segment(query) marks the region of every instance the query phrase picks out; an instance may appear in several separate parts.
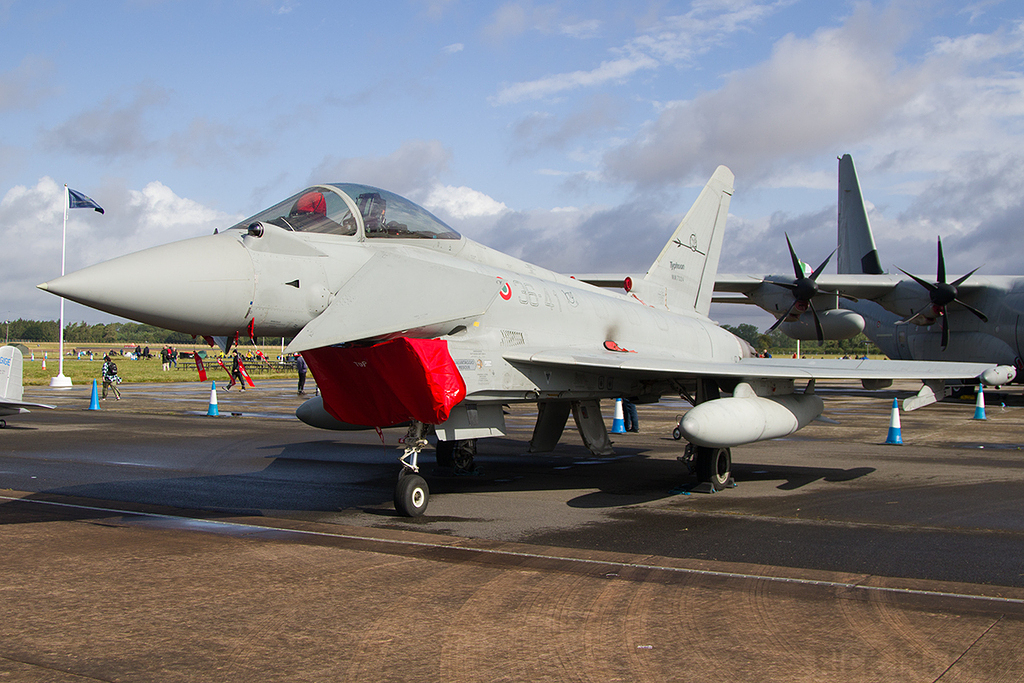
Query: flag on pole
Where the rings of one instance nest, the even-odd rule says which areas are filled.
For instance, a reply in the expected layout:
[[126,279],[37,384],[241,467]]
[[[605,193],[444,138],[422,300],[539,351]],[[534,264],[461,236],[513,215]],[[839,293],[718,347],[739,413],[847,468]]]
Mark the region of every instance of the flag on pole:
[[91,208],[100,213],[100,214],[104,214],[104,210],[93,200],[82,193],[72,189],[68,188],[69,200],[69,208],[73,209],[78,208]]

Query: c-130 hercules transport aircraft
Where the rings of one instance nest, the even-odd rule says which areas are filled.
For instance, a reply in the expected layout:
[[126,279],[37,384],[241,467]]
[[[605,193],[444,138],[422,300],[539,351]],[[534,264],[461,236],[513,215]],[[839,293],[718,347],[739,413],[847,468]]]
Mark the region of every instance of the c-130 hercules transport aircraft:
[[600,399],[623,397],[650,403],[667,394],[680,395],[695,404],[682,421],[687,460],[710,491],[730,484],[731,447],[795,433],[821,414],[824,403],[814,392],[814,379],[860,379],[877,388],[896,378],[926,381],[912,408],[932,402],[944,378],[964,378],[999,385],[1001,372],[992,365],[887,361],[808,361],[756,358],[747,344],[710,321],[708,314],[735,176],[720,165],[647,273],[614,292],[515,259],[461,236],[420,206],[385,190],[354,184],[318,184],[222,232],[156,247],[98,264],[39,285],[42,289],[110,313],[194,335],[237,337],[238,331],[255,330],[259,335],[294,337],[287,352],[302,352],[323,394],[304,403],[296,413],[306,423],[326,428],[385,427],[412,421],[395,494],[396,509],[409,516],[423,514],[429,498],[428,484],[419,473],[418,457],[431,426],[436,430],[439,458],[468,453],[475,439],[506,433],[502,404],[536,402],[539,414],[530,445],[531,452],[549,452],[557,444],[571,411],[585,443],[596,455],[613,452],[600,411]]

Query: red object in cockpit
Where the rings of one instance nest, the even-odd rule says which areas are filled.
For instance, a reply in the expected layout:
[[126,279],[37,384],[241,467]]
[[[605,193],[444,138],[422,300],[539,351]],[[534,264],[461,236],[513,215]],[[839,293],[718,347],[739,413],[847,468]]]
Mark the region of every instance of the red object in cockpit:
[[326,201],[322,192],[309,192],[298,199],[292,213],[294,214],[301,213],[309,213],[322,215],[326,215]]

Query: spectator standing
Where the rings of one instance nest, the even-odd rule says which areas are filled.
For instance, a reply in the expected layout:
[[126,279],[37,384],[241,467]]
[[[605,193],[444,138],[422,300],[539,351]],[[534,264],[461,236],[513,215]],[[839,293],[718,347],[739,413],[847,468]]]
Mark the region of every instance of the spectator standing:
[[624,416],[624,427],[627,432],[639,432],[638,417],[636,406],[633,402],[624,398],[622,400]]
[[298,374],[298,384],[297,391],[298,395],[304,395],[305,393],[304,388],[306,380],[308,367],[302,356],[298,352],[295,355],[295,363]]

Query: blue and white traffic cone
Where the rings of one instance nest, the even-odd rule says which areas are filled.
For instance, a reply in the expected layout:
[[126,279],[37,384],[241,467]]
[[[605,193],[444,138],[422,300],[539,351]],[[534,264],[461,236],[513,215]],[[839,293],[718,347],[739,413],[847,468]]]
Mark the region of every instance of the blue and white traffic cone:
[[884,444],[897,445],[903,445],[901,434],[901,426],[899,414],[898,400],[894,398],[892,407],[890,423],[887,438]]
[[974,416],[973,417],[974,420],[986,420],[984,399],[983,386],[979,384],[978,389]]
[[214,380],[212,384],[209,403],[207,416],[219,416],[218,403],[216,389],[216,383]]
[[93,379],[91,395],[90,404],[88,409],[97,411],[101,409],[99,403],[97,380]]
[[622,398],[617,398],[615,401],[615,405],[611,433],[618,434],[622,434],[626,433],[622,402]]

